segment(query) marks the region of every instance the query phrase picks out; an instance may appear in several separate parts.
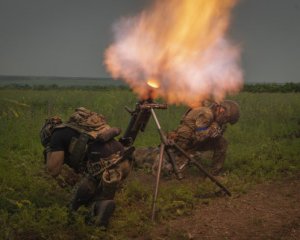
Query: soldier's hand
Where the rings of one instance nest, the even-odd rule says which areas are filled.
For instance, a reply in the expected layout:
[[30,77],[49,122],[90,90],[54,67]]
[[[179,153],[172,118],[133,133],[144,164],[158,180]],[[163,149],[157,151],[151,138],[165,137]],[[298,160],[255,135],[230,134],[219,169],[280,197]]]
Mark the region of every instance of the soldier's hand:
[[167,134],[167,138],[170,140],[175,140],[177,137],[177,133],[173,131],[168,133]]
[[215,138],[219,137],[223,134],[223,130],[222,127],[220,127],[215,121],[214,124],[213,122],[209,128],[209,134],[211,138]]
[[167,138],[166,140],[166,144],[172,146],[170,145],[174,145],[175,142],[174,139]]

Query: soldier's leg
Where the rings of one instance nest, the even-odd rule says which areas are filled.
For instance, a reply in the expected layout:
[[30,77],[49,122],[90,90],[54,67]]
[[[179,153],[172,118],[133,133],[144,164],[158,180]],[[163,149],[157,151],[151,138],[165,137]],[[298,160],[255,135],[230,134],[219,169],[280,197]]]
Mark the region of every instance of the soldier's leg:
[[[191,143],[190,139],[178,138],[176,142],[177,145],[186,153],[191,157],[193,158],[196,151],[195,149],[198,148],[193,144]],[[175,161],[179,172],[182,172],[184,171],[186,165],[189,160],[182,154],[177,150],[175,150]],[[180,173],[182,174],[184,173]]]
[[209,139],[205,141],[201,142],[199,142],[196,146],[195,144],[194,150],[199,152],[212,151],[213,151],[213,154],[211,168],[211,173],[214,175],[218,175],[222,170],[226,156],[227,148],[228,144],[226,139],[222,136],[221,137],[213,139]]
[[113,213],[115,209],[115,204],[114,200],[103,200],[101,201],[97,201],[95,202],[93,211],[94,211],[95,220],[94,224],[101,227],[107,228],[109,223],[109,220]]
[[109,221],[109,220],[113,213],[115,209],[115,204],[114,199],[113,201],[116,192],[119,181],[114,181],[116,180],[114,171],[110,170],[109,171],[105,171],[102,177],[101,182],[98,186],[95,192],[93,199],[94,202],[93,207],[90,218],[87,222],[89,224],[95,224],[98,226],[107,228]]
[[214,141],[212,146],[213,148],[214,153],[213,154],[212,165],[212,169],[211,173],[214,175],[217,175],[222,171],[226,155],[228,144],[227,140],[222,136]]
[[85,205],[89,203],[94,196],[95,193],[97,188],[98,182],[97,180],[91,177],[85,177],[80,184],[71,203],[71,210],[72,210],[76,211],[81,205]]
[[94,208],[95,224],[100,226],[107,227],[109,222],[109,220],[113,213],[115,209],[115,203],[113,199],[117,190],[120,185],[122,180],[126,178],[130,171],[130,165],[128,161],[124,161],[114,168],[104,172],[102,177],[101,184],[97,189],[94,200],[95,200]]
[[[167,154],[164,153],[163,156],[162,164],[161,169],[161,175],[164,177],[170,177],[173,169],[171,164],[168,158]],[[156,176],[158,170],[159,162],[159,150],[154,157],[153,155],[154,159],[153,164],[151,170],[153,175]]]
[[[179,175],[181,179],[183,176],[183,170],[182,166],[185,165],[188,160],[187,160],[185,156],[180,153],[176,148],[171,148],[170,150],[171,158],[173,158],[173,159]],[[191,144],[190,139],[182,138],[179,135],[174,141],[178,146],[188,154],[190,155],[191,154],[190,150],[191,148]],[[165,168],[171,173],[172,172],[174,172],[173,165],[171,162],[172,160],[168,157],[170,156],[166,156],[167,164],[165,165],[169,168]]]

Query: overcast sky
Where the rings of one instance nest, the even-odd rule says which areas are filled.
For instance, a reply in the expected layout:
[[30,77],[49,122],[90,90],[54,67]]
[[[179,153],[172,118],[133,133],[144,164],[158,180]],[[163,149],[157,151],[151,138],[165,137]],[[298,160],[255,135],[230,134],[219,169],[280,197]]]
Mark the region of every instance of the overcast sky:
[[[109,77],[103,65],[103,55],[105,48],[112,42],[112,24],[123,16],[130,16],[136,14],[148,4],[151,0],[0,0],[0,75],[66,76],[85,77]],[[241,0],[239,5],[235,8],[233,23],[231,29],[234,40],[243,46],[243,66],[246,82],[300,82],[300,0]]]

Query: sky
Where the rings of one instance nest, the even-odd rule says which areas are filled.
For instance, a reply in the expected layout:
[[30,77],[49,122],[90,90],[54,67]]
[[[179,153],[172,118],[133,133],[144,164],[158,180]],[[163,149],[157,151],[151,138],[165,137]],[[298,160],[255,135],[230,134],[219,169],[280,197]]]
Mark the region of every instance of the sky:
[[[149,4],[152,0],[0,0],[0,75],[54,76],[67,77],[110,77],[103,64],[103,55],[105,50],[112,42],[113,37],[112,30],[113,23],[123,17],[135,15]],[[242,46],[242,65],[246,82],[300,82],[300,0],[241,0],[234,10],[230,34],[232,39]]]

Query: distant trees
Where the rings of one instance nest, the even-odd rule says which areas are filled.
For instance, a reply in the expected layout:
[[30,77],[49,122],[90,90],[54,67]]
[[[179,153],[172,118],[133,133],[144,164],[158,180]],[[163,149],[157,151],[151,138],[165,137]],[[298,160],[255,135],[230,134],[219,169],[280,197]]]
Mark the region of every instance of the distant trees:
[[[115,88],[122,89],[129,89],[129,86],[125,85],[117,85],[112,81],[103,81],[103,83],[98,85],[88,84],[85,85],[84,82],[86,80],[81,80],[83,81],[77,83],[77,85],[73,85],[69,83],[62,85],[57,84],[57,82],[44,84],[40,82],[38,84],[34,84],[26,83],[25,81],[21,82],[16,82],[8,83],[6,82],[1,84],[0,80],[0,89],[28,89],[41,90],[64,89],[75,89],[92,90],[115,89]],[[246,92],[260,93],[271,92],[280,92],[284,93],[289,92],[295,92],[300,93],[300,83],[255,83],[256,84],[246,83],[241,91]]]
[[255,84],[245,84],[243,90],[245,92],[253,92],[257,93],[270,92],[283,92],[281,93],[290,92],[300,92],[300,83],[287,83],[283,84],[273,83],[257,83]]

